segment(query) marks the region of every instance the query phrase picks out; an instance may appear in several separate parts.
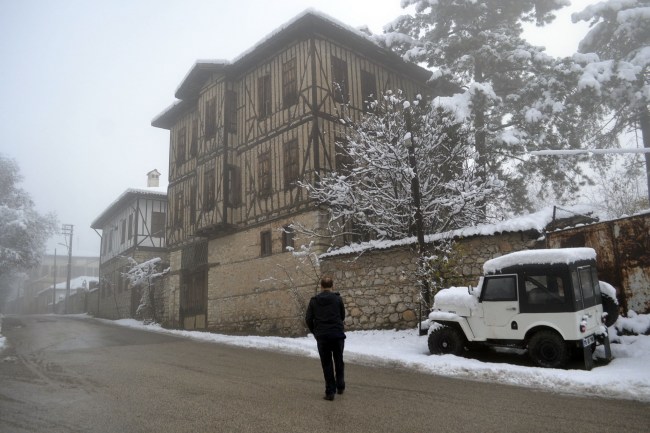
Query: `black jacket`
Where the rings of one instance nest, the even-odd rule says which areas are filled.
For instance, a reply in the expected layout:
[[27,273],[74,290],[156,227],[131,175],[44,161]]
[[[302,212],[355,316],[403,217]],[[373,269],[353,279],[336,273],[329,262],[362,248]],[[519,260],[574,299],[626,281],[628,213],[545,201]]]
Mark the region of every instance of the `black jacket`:
[[345,338],[344,327],[345,311],[343,301],[338,292],[322,291],[319,294],[311,298],[306,314],[305,321],[311,333],[317,338]]

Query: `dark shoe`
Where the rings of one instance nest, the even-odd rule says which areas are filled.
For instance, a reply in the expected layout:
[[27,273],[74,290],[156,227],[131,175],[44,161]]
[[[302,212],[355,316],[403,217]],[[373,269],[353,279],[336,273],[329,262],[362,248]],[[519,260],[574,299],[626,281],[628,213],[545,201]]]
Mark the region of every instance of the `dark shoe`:
[[327,394],[323,397],[325,400],[332,401],[333,401],[335,397],[334,394]]
[[337,393],[339,394],[343,394],[345,389],[346,388],[339,388],[338,390],[337,388]]

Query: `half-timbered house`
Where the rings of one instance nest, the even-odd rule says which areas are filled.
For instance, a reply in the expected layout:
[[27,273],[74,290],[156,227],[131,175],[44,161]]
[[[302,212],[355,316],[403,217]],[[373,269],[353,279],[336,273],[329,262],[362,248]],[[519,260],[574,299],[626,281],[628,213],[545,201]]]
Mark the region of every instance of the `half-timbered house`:
[[[131,267],[128,257],[133,258],[138,264],[157,257],[161,259],[164,267],[169,261],[165,237],[165,229],[167,210],[167,194],[162,188],[148,188],[146,189],[127,189],[92,222],[91,227],[101,234],[99,276],[100,282],[98,295],[96,299],[97,305],[88,306],[89,311],[96,312],[98,317],[114,319],[134,317],[141,300],[141,288],[132,288],[122,274]],[[164,312],[164,303],[161,298],[158,307],[161,317]],[[154,170],[148,174],[150,183],[159,173]]]
[[[291,231],[285,229],[295,220],[314,227],[320,222],[317,210],[297,181],[314,181],[316,173],[336,168],[336,144],[344,139],[346,132],[341,120],[343,115],[358,119],[368,107],[368,101],[385,91],[399,89],[412,97],[425,89],[430,72],[402,61],[399,57],[375,44],[367,35],[313,11],[306,11],[233,61],[197,61],[176,90],[177,101],[154,119],[152,125],[170,131],[167,239],[172,270],[171,284],[179,310],[172,320],[187,329],[194,328],[228,332],[295,334],[305,332],[301,313],[314,290],[313,281],[289,273],[296,265],[286,249],[295,243]],[[290,285],[278,282],[291,278]]]

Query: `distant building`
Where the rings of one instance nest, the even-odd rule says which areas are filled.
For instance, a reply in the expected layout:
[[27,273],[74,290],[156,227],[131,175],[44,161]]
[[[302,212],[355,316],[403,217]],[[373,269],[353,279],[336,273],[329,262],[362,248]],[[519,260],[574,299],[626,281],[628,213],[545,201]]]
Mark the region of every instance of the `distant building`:
[[[29,314],[50,312],[39,303],[39,293],[56,283],[57,284],[61,283],[66,284],[67,280],[68,256],[67,251],[60,254],[46,254],[42,256],[41,265],[27,272],[26,276],[17,292],[17,296],[9,301],[8,306],[8,311],[25,314]],[[99,257],[93,256],[72,256],[71,261],[71,279],[84,276],[98,277],[99,273]]]
[[[131,288],[122,274],[130,267],[128,257],[132,258],[139,263],[159,256],[164,264],[168,263],[168,257],[165,238],[165,225],[167,210],[167,195],[165,190],[160,188],[149,188],[147,189],[128,189],[111,204],[92,222],[91,227],[101,233],[100,260],[99,274],[100,278],[99,288],[89,302],[88,310],[97,316],[112,319],[134,317],[140,301],[140,292]],[[148,173],[148,183],[153,178],[152,173],[156,173],[156,180],[160,174],[155,170]]]
[[289,226],[294,220],[316,227],[327,222],[320,218],[318,208],[297,184],[299,180],[314,182],[320,172],[334,170],[341,163],[336,150],[345,143],[346,132],[341,116],[357,119],[371,108],[370,102],[388,90],[402,90],[409,98],[426,91],[430,72],[413,64],[406,63],[397,55],[375,44],[367,35],[314,12],[305,12],[232,62],[198,60],[175,91],[177,101],[153,120],[152,125],[170,131],[168,241],[172,270],[169,283],[174,305],[169,321],[186,329],[207,329],[229,333],[293,334],[305,333],[302,312],[316,286],[313,276],[293,275],[289,284],[279,281],[288,279],[283,270],[295,270],[296,263],[286,249],[298,242]]

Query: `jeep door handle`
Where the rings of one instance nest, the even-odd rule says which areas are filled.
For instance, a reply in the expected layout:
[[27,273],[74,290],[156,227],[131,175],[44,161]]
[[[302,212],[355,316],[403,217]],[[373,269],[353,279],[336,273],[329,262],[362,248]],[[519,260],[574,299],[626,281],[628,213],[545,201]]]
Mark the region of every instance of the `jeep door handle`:
[[505,309],[508,311],[515,311],[517,310],[516,307],[510,307]]

